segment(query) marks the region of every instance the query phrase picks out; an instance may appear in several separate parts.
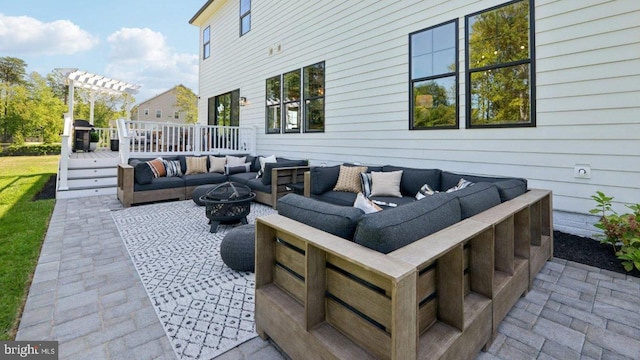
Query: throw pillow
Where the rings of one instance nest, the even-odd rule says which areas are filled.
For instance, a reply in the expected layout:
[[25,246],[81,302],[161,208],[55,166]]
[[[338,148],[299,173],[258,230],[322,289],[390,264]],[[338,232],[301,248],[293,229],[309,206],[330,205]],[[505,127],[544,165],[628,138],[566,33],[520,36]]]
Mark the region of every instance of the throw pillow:
[[360,174],[362,191],[364,197],[369,198],[371,194],[371,186],[372,182],[371,175],[372,174],[364,172]]
[[357,193],[361,192],[360,173],[368,171],[366,166],[348,166],[340,165],[340,170],[337,183],[333,190],[336,191],[341,191]]
[[277,163],[277,160],[275,155],[270,155],[272,156],[264,157],[259,157],[260,166],[260,170],[258,172],[256,178],[260,178],[264,174],[265,168],[265,164],[270,163]]
[[210,167],[209,172],[223,173],[225,172],[225,168],[226,162],[227,161],[226,157],[221,157],[209,156]]
[[162,158],[161,159],[160,157],[153,160],[147,162],[149,165],[152,171],[154,179],[155,178],[157,178],[166,176],[166,171]]
[[384,172],[371,172],[372,180],[371,196],[383,196],[402,197],[400,190],[400,184],[402,177],[403,170],[398,171]]
[[233,166],[235,166],[244,165],[246,162],[246,156],[242,157],[238,157],[226,155],[226,164]]
[[240,173],[250,172],[249,171],[251,163],[245,163],[241,165],[225,165],[224,170],[225,168],[225,175],[230,175]]
[[182,172],[180,162],[179,160],[163,160],[163,163],[165,167],[166,171],[166,176],[169,177],[177,177],[182,176]]
[[457,184],[457,185],[454,186],[450,188],[445,192],[448,193],[449,193],[463,189],[474,184],[475,183],[465,180],[467,179],[461,178]]
[[205,173],[207,172],[207,157],[204,156],[200,157],[185,157],[187,167],[186,171],[184,175],[196,174]]
[[415,197],[418,201],[428,196],[434,195],[435,194],[439,192],[434,190],[428,185],[430,184],[424,184],[420,189],[416,195]]
[[367,199],[363,193],[358,193],[355,201],[353,206],[362,210],[367,214],[377,212],[383,210],[377,205],[370,201],[372,200]]

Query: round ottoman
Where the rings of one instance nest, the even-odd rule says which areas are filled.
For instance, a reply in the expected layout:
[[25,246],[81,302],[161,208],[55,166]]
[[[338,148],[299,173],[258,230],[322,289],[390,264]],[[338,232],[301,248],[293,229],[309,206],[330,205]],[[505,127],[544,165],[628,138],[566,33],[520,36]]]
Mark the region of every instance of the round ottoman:
[[220,246],[220,254],[223,261],[228,267],[237,271],[248,271],[253,272],[255,268],[255,224],[246,224],[234,228],[227,233],[223,239]]
[[192,199],[196,204],[200,206],[204,206],[205,204],[199,200],[201,196],[206,194],[206,192],[221,184],[205,184],[207,185],[202,185],[198,186],[193,190],[192,195]]

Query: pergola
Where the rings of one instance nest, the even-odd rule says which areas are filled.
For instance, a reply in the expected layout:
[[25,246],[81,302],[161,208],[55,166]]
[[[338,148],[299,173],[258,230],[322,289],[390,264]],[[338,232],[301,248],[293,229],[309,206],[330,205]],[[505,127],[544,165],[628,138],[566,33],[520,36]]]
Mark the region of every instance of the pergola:
[[122,93],[136,94],[141,86],[95,74],[73,68],[58,68],[53,70],[61,75],[65,80],[65,85],[69,86],[68,102],[69,114],[73,120],[74,90],[76,88],[90,89],[90,117],[89,121],[92,125],[94,121],[94,95],[95,91],[112,94],[124,94]]

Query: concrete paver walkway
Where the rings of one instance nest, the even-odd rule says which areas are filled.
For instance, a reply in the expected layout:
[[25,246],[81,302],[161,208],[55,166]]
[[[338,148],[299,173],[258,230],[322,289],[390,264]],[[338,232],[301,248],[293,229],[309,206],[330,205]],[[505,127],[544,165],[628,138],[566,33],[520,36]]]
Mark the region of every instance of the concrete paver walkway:
[[[59,340],[59,359],[176,359],[175,355],[158,319],[109,212],[121,209],[119,202],[111,196],[97,196],[88,198],[57,200],[21,322],[16,340]],[[640,279],[558,259],[547,263],[534,282],[534,288],[515,305],[501,325],[499,333],[488,352],[479,354],[478,359],[640,359]],[[285,359],[270,342],[255,338],[221,355],[218,359]]]

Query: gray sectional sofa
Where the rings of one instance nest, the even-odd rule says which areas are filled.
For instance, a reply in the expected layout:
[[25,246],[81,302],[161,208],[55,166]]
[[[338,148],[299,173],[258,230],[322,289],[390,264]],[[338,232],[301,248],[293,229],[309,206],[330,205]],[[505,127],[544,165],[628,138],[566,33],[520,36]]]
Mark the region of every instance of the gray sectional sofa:
[[[456,174],[435,169],[404,169],[400,185],[402,197],[381,198],[399,205],[367,214],[353,205],[356,193],[333,191],[339,172],[339,167],[312,168],[305,176],[305,196],[289,194],[278,200],[278,213],[256,219],[255,278],[256,285],[255,310],[256,330],[263,339],[270,338],[292,358],[302,358],[313,352],[320,359],[473,359],[495,339],[500,323],[519,298],[529,290],[536,275],[553,255],[552,194],[548,190],[528,189],[526,180]],[[455,191],[434,193],[418,200],[414,196],[426,181],[433,190],[447,190],[459,183],[461,178],[475,183]],[[397,171],[398,167],[384,166],[378,170]]]
[[[181,200],[190,199],[194,189],[200,185],[219,184],[228,181],[238,182],[251,188],[256,194],[256,201],[275,207],[278,198],[292,191],[286,185],[292,183],[303,183],[304,172],[309,170],[307,160],[296,160],[281,158],[277,158],[277,163],[265,163],[265,170],[261,177],[257,176],[260,169],[259,156],[246,155],[233,155],[242,157],[246,156],[246,162],[250,164],[249,171],[233,173],[227,175],[215,172],[210,172],[168,177],[155,177],[146,162],[154,159],[146,158],[130,158],[127,164],[118,164],[117,196],[125,207],[135,204],[174,199]],[[163,157],[163,160],[179,160],[183,174],[187,168],[186,158],[192,155],[180,155],[176,156]],[[207,170],[211,167],[208,156],[202,156],[207,158]]]

